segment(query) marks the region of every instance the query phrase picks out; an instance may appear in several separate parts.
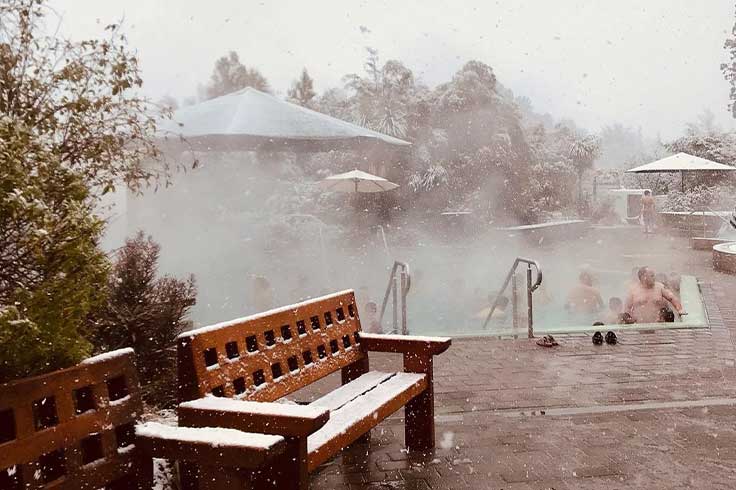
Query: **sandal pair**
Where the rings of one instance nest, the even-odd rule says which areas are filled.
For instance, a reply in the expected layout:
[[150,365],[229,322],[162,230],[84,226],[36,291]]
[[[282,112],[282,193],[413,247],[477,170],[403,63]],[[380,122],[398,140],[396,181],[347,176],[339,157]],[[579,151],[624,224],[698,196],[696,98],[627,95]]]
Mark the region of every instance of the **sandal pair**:
[[[617,344],[617,337],[613,331],[608,331],[605,336],[605,342],[610,345],[614,345]],[[604,342],[604,338],[600,331],[596,331],[592,337],[592,341],[594,345],[600,345]]]
[[552,347],[557,346],[559,345],[552,335],[545,335],[545,336],[538,340],[536,341],[537,345],[544,347]]

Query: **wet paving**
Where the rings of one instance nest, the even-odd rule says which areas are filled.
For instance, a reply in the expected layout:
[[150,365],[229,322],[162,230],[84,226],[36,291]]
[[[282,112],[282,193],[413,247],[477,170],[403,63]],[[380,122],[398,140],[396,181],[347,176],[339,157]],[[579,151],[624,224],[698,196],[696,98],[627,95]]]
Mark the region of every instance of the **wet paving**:
[[[435,360],[437,450],[433,454],[409,455],[404,449],[403,412],[399,412],[373,430],[370,444],[356,444],[312,475],[312,488],[377,489],[628,489],[733,488],[736,477],[736,354],[733,340],[736,330],[736,277],[713,272],[710,252],[690,251],[686,239],[651,236],[647,245],[663,252],[649,257],[650,265],[695,275],[700,280],[711,323],[711,329],[619,333],[619,345],[593,346],[588,336],[558,336],[559,348],[541,348],[528,339],[506,340],[483,338],[455,340],[450,350]],[[373,369],[401,369],[401,359],[387,355],[370,357]],[[312,393],[301,394],[306,400],[340,382],[334,378],[322,381]]]

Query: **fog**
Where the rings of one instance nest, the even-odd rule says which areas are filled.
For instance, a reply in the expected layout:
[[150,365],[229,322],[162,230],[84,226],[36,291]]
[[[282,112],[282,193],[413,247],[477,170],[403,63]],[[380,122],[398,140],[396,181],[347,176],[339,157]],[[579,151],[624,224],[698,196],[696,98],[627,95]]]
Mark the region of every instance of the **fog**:
[[[456,9],[439,2],[347,4],[336,2],[233,2],[212,7],[200,2],[127,2],[123,5],[81,1],[55,1],[62,33],[76,39],[98,36],[107,23],[119,20],[141,59],[145,94],[154,99],[170,96],[183,105],[202,95],[216,59],[234,50],[246,66],[262,72],[275,95],[282,98],[304,66],[315,80],[316,100],[330,89],[344,87],[346,74],[357,73],[372,81],[366,70],[366,46],[378,51],[381,64],[394,58],[403,63],[390,74],[401,79],[403,64],[413,76],[409,87],[382,80],[389,97],[380,101],[372,92],[370,103],[387,107],[400,98],[400,110],[411,110],[412,157],[378,155],[356,149],[352,156],[222,151],[216,148],[196,155],[202,165],[173,175],[173,186],[139,196],[118,194],[118,221],[110,226],[106,248],[112,249],[140,229],[162,244],[161,271],[179,276],[195,274],[200,293],[191,317],[198,324],[212,323],[342,289],[356,289],[361,306],[370,301],[380,304],[393,260],[408,261],[414,273],[410,299],[410,331],[439,328],[448,333],[476,333],[483,320],[476,316],[499,288],[515,256],[527,256],[542,262],[546,277],[540,296],[550,306],[549,317],[562,323],[562,306],[581,269],[593,269],[605,294],[623,296],[631,268],[642,264],[640,259],[623,257],[626,245],[598,230],[594,239],[578,228],[554,239],[501,228],[510,225],[591,215],[580,204],[599,205],[591,178],[575,197],[571,147],[591,134],[607,132],[618,147],[606,149],[606,166],[619,167],[662,151],[661,141],[682,135],[687,124],[699,118],[707,130],[734,128],[728,109],[728,87],[718,67],[725,57],[723,43],[733,22],[733,4],[717,0],[704,5],[659,0],[645,3],[527,2],[473,2]],[[316,184],[321,177],[359,167],[401,183],[401,189],[386,196],[370,197],[320,192]],[[435,165],[456,178],[452,185],[431,185],[422,192],[410,191],[411,183],[431,175]],[[324,97],[317,108],[356,122],[356,113],[342,110],[343,99]],[[466,89],[465,80],[478,80],[469,104],[453,106]],[[441,212],[473,208],[469,216],[447,217]],[[433,95],[431,110],[423,106],[427,91],[441,85]],[[349,100],[353,110],[366,101],[357,96]],[[465,65],[469,59],[487,64],[488,69]],[[482,98],[490,86],[495,98],[492,103]],[[664,263],[666,273],[677,269],[676,263]]]
[[215,59],[234,49],[246,65],[260,70],[279,94],[283,94],[304,66],[309,69],[318,92],[341,85],[343,75],[362,71],[366,45],[378,49],[383,59],[400,59],[430,86],[447,80],[466,60],[477,59],[491,65],[501,81],[518,95],[529,96],[537,111],[570,118],[593,131],[614,123],[640,128],[647,137],[673,138],[704,109],[711,109],[721,127],[734,128],[726,104],[728,88],[718,68],[726,58],[722,47],[733,22],[733,3],[728,0],[697,2],[667,0],[603,2],[574,1],[463,2],[461,9],[439,1],[374,2],[296,1],[207,3],[188,0],[151,2],[131,0],[122,3],[85,0],[57,0],[51,3],[63,18],[62,33],[77,39],[99,36],[107,23],[123,19],[131,44],[138,49],[144,71],[145,91],[155,99],[168,94],[180,99],[196,95],[198,85],[207,83]]
[[[313,182],[294,183],[293,155],[284,154],[265,163],[253,153],[206,153],[206,164],[190,172],[175,174],[173,186],[140,196],[127,195],[126,234],[142,229],[162,244],[161,272],[182,276],[194,273],[199,289],[198,302],[191,315],[196,324],[210,324],[343,289],[355,289],[361,310],[369,300],[380,307],[394,259],[410,263],[412,284],[408,299],[410,333],[472,334],[481,332],[483,319],[477,316],[499,289],[515,258],[520,255],[540,261],[545,277],[541,290],[535,293],[537,323],[573,324],[562,307],[581,270],[591,270],[607,304],[609,296],[624,297],[631,267],[646,265],[647,257],[625,257],[631,245],[620,240],[621,229],[589,231],[585,228],[530,236],[515,230],[497,229],[496,224],[472,219],[464,221],[418,210],[399,215],[384,227],[387,249],[379,230],[375,214],[355,204],[354,195],[322,193]],[[324,200],[335,206],[330,211],[308,216],[293,213],[295,207],[305,208],[304,200],[310,200],[306,207]],[[526,310],[525,267],[518,268],[519,310]],[[660,272],[682,271],[676,255],[666,259]],[[392,330],[390,301],[382,327]],[[523,317],[519,327],[525,331]],[[511,297],[510,287],[504,294]]]

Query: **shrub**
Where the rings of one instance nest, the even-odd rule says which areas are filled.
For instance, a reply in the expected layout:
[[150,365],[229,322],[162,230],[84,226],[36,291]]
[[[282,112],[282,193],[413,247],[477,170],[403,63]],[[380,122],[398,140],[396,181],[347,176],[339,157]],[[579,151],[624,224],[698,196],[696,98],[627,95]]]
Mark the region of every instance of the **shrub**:
[[98,351],[107,351],[129,346],[135,349],[144,398],[155,405],[169,405],[176,400],[176,381],[175,377],[176,355],[175,343],[177,335],[192,325],[186,318],[189,310],[196,303],[196,288],[193,275],[184,281],[167,276],[156,279],[160,246],[140,231],[135,237],[127,240],[125,244],[117,253],[107,287],[108,301],[93,313],[90,318],[91,339]]

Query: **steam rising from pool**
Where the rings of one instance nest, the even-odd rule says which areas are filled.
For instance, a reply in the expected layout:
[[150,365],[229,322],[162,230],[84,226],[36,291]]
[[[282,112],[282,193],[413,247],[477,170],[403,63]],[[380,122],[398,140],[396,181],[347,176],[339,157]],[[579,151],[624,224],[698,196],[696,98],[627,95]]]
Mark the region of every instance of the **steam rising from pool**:
[[[561,305],[583,268],[617,274],[622,288],[633,267],[647,264],[653,251],[644,243],[639,254],[631,255],[632,242],[643,238],[637,229],[577,233],[556,241],[530,237],[519,232],[497,229],[495,224],[478,219],[463,230],[461,226],[449,224],[440,216],[428,215],[422,210],[398,214],[384,228],[388,251],[371,214],[352,207],[350,195],[324,195],[310,182],[295,183],[289,165],[272,161],[262,164],[250,153],[226,155],[208,154],[203,168],[175,176],[174,186],[138,197],[127,196],[127,235],[141,228],[162,244],[161,272],[178,275],[195,274],[200,295],[191,316],[197,326],[217,322],[342,289],[355,288],[361,310],[369,300],[381,305],[393,259],[408,262],[412,270],[412,289],[409,296],[410,321],[431,322],[438,327],[430,330],[452,333],[471,325],[476,331],[483,321],[472,317],[487,304],[489,295],[498,291],[515,257],[523,256],[539,260],[544,270],[544,283],[535,296]],[[331,214],[311,215],[304,210],[325,209],[319,204],[326,199],[345,204]],[[409,323],[411,331],[426,331],[425,325]],[[524,295],[524,276],[520,277],[520,294]],[[390,328],[390,312],[384,320],[384,328]],[[677,269],[674,263],[663,272]]]

